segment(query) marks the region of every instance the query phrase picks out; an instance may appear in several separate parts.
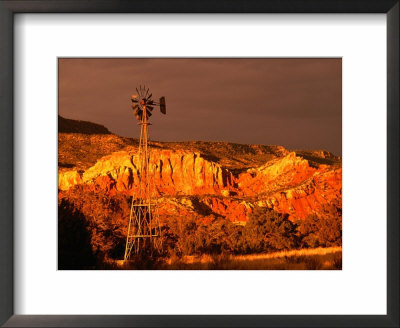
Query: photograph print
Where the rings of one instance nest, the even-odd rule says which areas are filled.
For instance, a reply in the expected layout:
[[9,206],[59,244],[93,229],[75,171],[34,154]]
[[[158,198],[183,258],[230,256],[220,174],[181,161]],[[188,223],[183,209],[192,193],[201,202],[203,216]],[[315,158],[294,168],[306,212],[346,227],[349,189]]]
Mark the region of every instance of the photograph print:
[[342,270],[342,60],[338,58],[58,58],[58,270]]

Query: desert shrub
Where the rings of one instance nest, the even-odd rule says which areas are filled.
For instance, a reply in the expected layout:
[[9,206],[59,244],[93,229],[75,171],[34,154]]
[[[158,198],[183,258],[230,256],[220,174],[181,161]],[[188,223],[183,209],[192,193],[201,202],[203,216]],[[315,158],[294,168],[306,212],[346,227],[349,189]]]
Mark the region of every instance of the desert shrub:
[[228,219],[224,218],[217,218],[209,225],[205,224],[200,227],[200,231],[202,235],[202,239],[204,242],[204,247],[203,251],[210,254],[233,253],[238,252],[239,248],[238,242],[241,237],[242,227],[232,224]]
[[66,200],[62,200],[59,205],[58,214],[58,269],[81,269],[88,268],[95,265],[97,261],[96,255],[93,251],[91,245],[91,233],[85,216],[70,203]]
[[170,250],[171,255],[177,256],[190,255],[195,253],[199,251],[202,247],[203,243],[199,234],[199,225],[195,217],[173,217],[168,220],[168,224],[163,229],[164,246]]
[[168,223],[164,228],[164,232],[165,246],[170,249],[170,255],[177,256],[189,255],[212,254],[231,253],[238,252],[238,241],[241,237],[241,232],[242,228],[233,224],[226,218],[215,218],[210,222],[204,223],[201,218],[194,217],[185,217],[171,218]]
[[210,222],[205,223],[200,217],[174,217],[170,218],[164,228],[164,244],[170,251],[170,256],[178,256],[202,254],[229,254],[252,253],[281,250],[295,248],[298,244],[298,238],[296,234],[296,225],[288,220],[288,215],[283,215],[266,208],[257,208],[251,216],[245,226],[235,225],[226,218],[216,217]]
[[341,216],[331,216],[327,218],[320,218],[315,215],[309,215],[305,220],[300,223],[299,228],[302,240],[302,245],[305,247],[321,247],[340,246],[342,241],[342,223]]
[[249,220],[243,230],[241,241],[241,248],[244,253],[276,251],[295,248],[299,242],[296,233],[296,224],[292,223],[288,218],[288,215],[275,212],[273,209],[257,207],[250,216]]
[[76,186],[73,190],[66,192],[61,195],[59,203],[59,215],[69,216],[69,212],[64,213],[64,208],[60,206],[60,202],[66,201],[77,211],[79,211],[84,218],[86,227],[90,232],[90,243],[93,252],[99,258],[121,259],[124,253],[129,215],[130,211],[130,198],[119,194],[112,196],[107,195],[104,191],[99,190],[93,191],[83,186]]
[[223,241],[222,248],[222,252],[226,253],[235,254],[239,254],[242,252],[241,245],[241,241],[243,234],[243,232],[244,226],[233,224],[229,220],[225,226],[225,235]]

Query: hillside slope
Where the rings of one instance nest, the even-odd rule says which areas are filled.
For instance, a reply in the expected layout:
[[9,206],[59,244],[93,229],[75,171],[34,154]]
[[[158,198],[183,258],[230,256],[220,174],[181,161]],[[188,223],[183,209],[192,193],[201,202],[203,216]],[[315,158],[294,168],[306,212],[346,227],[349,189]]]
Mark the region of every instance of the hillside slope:
[[75,120],[63,118],[62,116],[58,115],[58,133],[72,133],[95,134],[112,134],[105,126],[86,121]]
[[[176,215],[182,216],[225,217],[234,222],[245,222],[255,207],[269,207],[281,213],[287,213],[292,220],[303,219],[313,214],[323,217],[331,214],[333,208],[341,211],[341,195],[342,189],[341,159],[326,151],[297,150],[292,152],[282,146],[260,145],[249,145],[221,142],[162,142],[152,141],[150,167],[154,175],[154,184],[153,195],[160,200],[160,215],[166,217]],[[60,197],[71,194],[76,186],[80,186],[91,192],[101,190],[112,196],[118,194],[131,196],[138,183],[137,160],[137,139],[119,137],[113,134],[71,133],[59,133],[59,183]]]

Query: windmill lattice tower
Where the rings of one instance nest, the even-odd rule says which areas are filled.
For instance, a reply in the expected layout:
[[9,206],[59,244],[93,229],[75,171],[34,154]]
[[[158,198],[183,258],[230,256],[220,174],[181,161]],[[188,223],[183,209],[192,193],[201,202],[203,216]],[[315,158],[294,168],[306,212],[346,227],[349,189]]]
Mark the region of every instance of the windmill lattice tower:
[[161,113],[166,114],[166,107],[165,98],[161,97],[159,103],[152,100],[152,95],[148,88],[140,86],[136,90],[136,94],[132,95],[132,107],[135,115],[139,122],[140,127],[140,136],[138,152],[138,183],[134,189],[131,205],[125,251],[124,260],[129,260],[133,254],[152,254],[153,250],[161,248],[161,229],[158,212],[157,203],[153,197],[154,185],[154,173],[150,169],[150,148],[148,143],[149,139],[149,119],[155,106],[159,106]]

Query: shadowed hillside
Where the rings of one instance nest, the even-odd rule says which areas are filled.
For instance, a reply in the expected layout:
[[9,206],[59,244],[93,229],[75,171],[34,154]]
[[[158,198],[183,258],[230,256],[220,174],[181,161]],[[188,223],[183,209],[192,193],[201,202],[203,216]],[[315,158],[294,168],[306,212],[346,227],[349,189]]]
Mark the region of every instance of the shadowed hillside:
[[[184,151],[201,154],[202,157],[210,161],[217,163],[230,170],[235,174],[240,173],[250,168],[260,166],[272,160],[288,155],[291,151],[282,146],[268,145],[251,145],[226,142],[186,141],[182,142],[170,142],[150,141],[149,143],[153,150],[157,151],[164,150]],[[127,150],[137,147],[139,139],[122,137],[112,134],[95,134],[83,132],[65,133],[60,130],[58,136],[59,158],[59,167],[86,169],[93,165],[102,157],[118,151]],[[317,166],[323,164],[337,166],[341,166],[341,158],[329,152],[319,150],[315,151],[309,150],[295,150],[296,155],[308,160],[312,166]]]
[[111,133],[105,126],[86,121],[74,120],[64,118],[58,115],[58,133],[72,133],[95,134],[109,134]]

